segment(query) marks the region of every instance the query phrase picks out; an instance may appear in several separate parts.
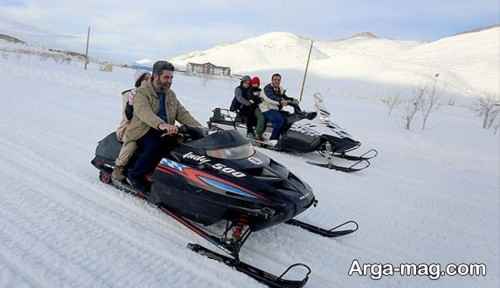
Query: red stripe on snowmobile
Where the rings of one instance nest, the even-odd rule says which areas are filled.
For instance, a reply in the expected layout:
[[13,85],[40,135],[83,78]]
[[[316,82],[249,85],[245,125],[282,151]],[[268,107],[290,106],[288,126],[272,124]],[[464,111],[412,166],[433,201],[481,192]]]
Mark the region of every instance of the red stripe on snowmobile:
[[[261,200],[268,201],[266,197],[259,193],[254,192],[224,179],[218,177],[210,174],[193,168],[188,166],[183,167],[182,170],[177,169],[167,166],[160,164],[157,169],[168,174],[172,175],[172,173],[183,176],[190,182],[201,188],[211,191],[214,189],[220,190],[217,188],[209,185],[199,178],[199,176],[209,178],[245,192],[256,197],[256,198]],[[212,192],[217,192],[216,190]]]
[[170,168],[168,167],[160,166],[159,165],[156,169],[162,172],[170,175],[174,175],[174,173],[168,169]]

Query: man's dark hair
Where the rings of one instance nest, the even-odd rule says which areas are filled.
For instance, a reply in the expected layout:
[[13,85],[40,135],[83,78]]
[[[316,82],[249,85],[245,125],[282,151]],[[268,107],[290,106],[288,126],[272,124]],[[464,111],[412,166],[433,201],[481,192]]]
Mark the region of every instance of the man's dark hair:
[[272,79],[277,76],[278,77],[280,77],[280,80],[282,78],[280,74],[278,73],[274,73],[271,78]]
[[156,62],[155,62],[153,66],[153,75],[160,75],[162,71],[166,70],[168,71],[172,71],[172,73],[175,69],[174,66],[170,62],[161,60]]
[[142,81],[149,75],[149,72],[144,72],[137,80],[135,83],[135,87],[137,88],[141,86]]

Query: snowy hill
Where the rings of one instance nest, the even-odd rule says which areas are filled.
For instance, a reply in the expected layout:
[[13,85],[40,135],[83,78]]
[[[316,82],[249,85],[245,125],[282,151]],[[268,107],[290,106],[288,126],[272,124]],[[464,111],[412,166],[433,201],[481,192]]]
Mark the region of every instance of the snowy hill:
[[25,44],[25,42],[17,38],[13,37],[9,35],[4,34],[0,34],[0,41],[11,42],[9,43],[20,44]]
[[[16,37],[25,38],[21,36],[29,37],[30,35],[47,36],[48,33],[31,25],[25,24],[8,18],[4,15],[0,15],[0,33],[11,34]],[[24,40],[28,40],[26,37]]]
[[442,39],[431,43],[427,43],[414,48],[400,56],[399,61],[406,61],[411,64],[431,67],[437,71],[445,71],[452,74],[456,77],[454,83],[468,84],[470,87],[482,91],[500,95],[500,26],[488,29],[466,33]]
[[[454,93],[469,96],[476,96],[483,92],[500,95],[500,88],[497,81],[500,77],[500,45],[499,41],[500,27],[496,26],[491,28],[450,37],[429,43],[383,39],[369,33],[358,34],[350,38],[336,41],[316,41],[313,49],[310,68],[311,73],[334,79],[348,78],[352,80],[359,80],[398,85],[420,85],[427,82],[438,72],[441,76],[440,80]],[[184,65],[188,62],[202,63],[207,62],[231,67],[234,73],[247,73],[258,70],[270,70],[290,69],[302,71],[305,65],[310,40],[288,33],[270,33],[229,45],[221,45],[205,51],[198,51],[172,58],[173,63]]]
[[[251,70],[258,70],[275,67],[285,68],[303,66],[305,62],[304,58],[309,48],[310,42],[308,39],[302,38],[290,33],[276,32],[262,35],[258,37],[245,40],[234,44],[220,45],[205,51],[197,51],[170,59],[176,64],[184,65],[188,62],[202,63],[207,62],[211,62],[218,65],[229,66],[236,72]],[[311,59],[317,60],[329,58],[315,47],[312,52]]]
[[[14,57],[22,57],[22,55],[29,55],[39,57],[45,60],[52,59],[57,62],[67,62],[76,61],[84,63],[86,58],[84,54],[77,52],[66,50],[49,48],[28,42],[25,42],[12,36],[4,34],[0,34],[0,50],[3,58]],[[109,63],[105,61],[103,62],[89,56],[89,61],[95,63]]]
[[[500,232],[499,165],[499,138],[489,130],[480,129],[480,121],[469,109],[456,106],[444,106],[434,115],[426,130],[408,131],[402,129],[399,111],[389,118],[385,107],[375,101],[350,96],[352,87],[342,87],[330,78],[316,77],[307,92],[332,89],[337,93],[325,93],[325,101],[335,120],[363,142],[362,149],[377,148],[381,153],[368,170],[351,175],[306,165],[306,157],[261,150],[286,166],[312,186],[320,205],[300,215],[300,219],[327,227],[352,218],[360,223],[360,230],[337,241],[309,234],[290,226],[280,225],[254,233],[241,252],[242,259],[276,274],[281,273],[284,266],[298,262],[308,263],[313,270],[306,288],[361,287],[500,288]],[[214,261],[202,257],[185,248],[188,242],[211,246],[158,210],[99,181],[96,169],[90,164],[97,142],[118,126],[121,115],[121,91],[132,86],[134,70],[116,68],[112,73],[102,72],[93,64],[86,72],[78,63],[61,64],[23,55],[19,57],[0,58],[0,85],[3,91],[0,109],[0,271],[0,287],[186,287],[243,288],[264,287],[255,281]],[[487,276],[444,276],[435,281],[424,276],[414,277],[393,276],[372,281],[369,276],[347,275],[354,258],[363,263],[440,263],[486,263]],[[213,107],[229,105],[237,81],[226,79],[202,79],[177,73],[173,85],[178,97],[199,121],[207,121]],[[380,85],[382,89],[392,89],[391,84]],[[325,51],[315,54],[318,59],[325,56]],[[308,99],[303,106],[311,107]]]
[[[69,62],[74,61],[85,62],[85,55],[76,52],[33,46],[29,44],[21,42],[9,41],[5,41],[0,38],[0,50],[3,58],[16,57],[22,57],[22,55],[28,55],[38,57],[45,60],[52,59],[57,62]],[[94,58],[89,60],[92,62],[95,62]]]
[[13,19],[7,15],[1,13],[0,10],[0,34],[7,34],[12,36],[23,40],[33,46],[39,46],[50,47],[56,44],[61,40],[75,40],[79,36],[72,35],[55,33],[51,31],[47,31],[39,28],[35,26],[28,24],[22,23]]

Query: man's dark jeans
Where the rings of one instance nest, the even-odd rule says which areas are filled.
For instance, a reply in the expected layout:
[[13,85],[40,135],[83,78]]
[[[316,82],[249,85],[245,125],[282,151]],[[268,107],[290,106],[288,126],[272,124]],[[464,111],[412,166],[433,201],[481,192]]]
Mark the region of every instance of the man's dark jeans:
[[161,137],[162,132],[155,129],[150,129],[144,136],[137,141],[138,146],[137,157],[135,162],[128,172],[128,177],[132,180],[136,182],[144,183],[145,179],[144,176],[153,171],[160,160],[165,155],[172,149],[174,148],[177,143],[176,136],[167,136]]

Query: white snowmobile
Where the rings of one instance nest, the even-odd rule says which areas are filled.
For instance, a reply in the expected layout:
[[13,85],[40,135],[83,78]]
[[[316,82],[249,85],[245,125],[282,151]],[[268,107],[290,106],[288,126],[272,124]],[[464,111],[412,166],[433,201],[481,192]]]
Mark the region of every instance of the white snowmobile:
[[[370,160],[378,155],[377,149],[371,149],[360,155],[349,155],[347,153],[360,147],[361,143],[353,138],[348,132],[330,120],[330,114],[324,105],[324,101],[320,94],[314,94],[315,106],[317,115],[313,118],[310,113],[292,113],[285,111],[281,111],[285,117],[286,123],[281,136],[277,145],[273,146],[267,144],[272,130],[271,124],[267,123],[266,130],[263,135],[263,141],[258,141],[254,139],[250,139],[254,145],[261,147],[285,152],[303,154],[317,152],[325,162],[309,161],[306,163],[318,166],[345,172],[354,172],[362,170],[370,166]],[[236,129],[244,135],[247,135],[246,126],[243,120],[236,113],[223,108],[214,108],[212,117],[208,120],[208,127],[223,130]],[[346,166],[335,164],[335,158],[340,158],[353,163]]]

